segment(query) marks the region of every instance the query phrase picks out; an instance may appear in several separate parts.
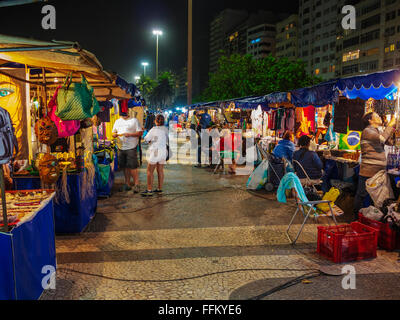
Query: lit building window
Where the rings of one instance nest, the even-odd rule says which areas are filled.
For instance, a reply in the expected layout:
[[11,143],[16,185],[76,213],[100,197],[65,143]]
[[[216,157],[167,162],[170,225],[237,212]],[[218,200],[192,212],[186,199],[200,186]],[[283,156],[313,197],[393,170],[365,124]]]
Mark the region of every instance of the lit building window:
[[320,73],[320,69],[316,69],[315,72],[316,76],[317,75]]
[[395,46],[396,45],[392,44],[390,46],[390,51],[394,51],[395,50]]
[[290,37],[290,35],[288,33],[286,36],[286,39],[289,39]]
[[360,50],[355,50],[357,51],[353,51],[343,54],[343,58],[342,60],[343,62],[359,59],[359,56]]
[[388,53],[389,51],[389,47],[385,47],[385,53]]
[[254,40],[251,40],[251,42],[252,44],[260,42],[261,40],[262,39],[258,38]]
[[238,37],[238,32],[235,32],[235,33],[229,36],[229,40],[232,41],[236,38]]

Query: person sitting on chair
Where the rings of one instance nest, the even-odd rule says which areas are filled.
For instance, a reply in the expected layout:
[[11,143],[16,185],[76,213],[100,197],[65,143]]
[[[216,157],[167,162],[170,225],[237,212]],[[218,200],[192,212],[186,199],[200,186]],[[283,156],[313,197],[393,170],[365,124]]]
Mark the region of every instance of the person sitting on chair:
[[294,134],[290,131],[286,131],[283,136],[283,139],[279,141],[278,145],[274,148],[273,153],[274,156],[281,159],[284,158],[290,162],[292,162],[293,156],[295,150],[295,146],[293,142],[294,140]]
[[294,152],[293,159],[300,163],[304,170],[301,169],[297,163],[294,163],[294,167],[296,172],[300,179],[307,178],[303,171],[305,171],[311,180],[320,179],[322,178],[322,170],[323,166],[322,162],[316,152],[309,150],[311,139],[309,136],[301,136],[298,142],[298,146],[301,148],[298,151]]

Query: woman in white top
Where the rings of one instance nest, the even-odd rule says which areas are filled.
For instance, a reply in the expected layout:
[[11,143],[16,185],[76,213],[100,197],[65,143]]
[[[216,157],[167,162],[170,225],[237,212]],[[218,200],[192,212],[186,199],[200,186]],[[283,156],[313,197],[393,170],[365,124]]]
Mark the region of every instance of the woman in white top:
[[168,142],[168,128],[164,126],[165,120],[163,115],[160,114],[156,116],[155,121],[156,126],[151,129],[146,136],[145,139],[146,142],[150,143],[147,153],[148,164],[147,171],[147,191],[142,192],[142,196],[152,196],[153,194],[152,187],[153,189],[154,174],[154,170],[157,169],[158,181],[158,189],[155,190],[154,193],[161,194],[164,180],[164,167],[168,154],[167,150]]

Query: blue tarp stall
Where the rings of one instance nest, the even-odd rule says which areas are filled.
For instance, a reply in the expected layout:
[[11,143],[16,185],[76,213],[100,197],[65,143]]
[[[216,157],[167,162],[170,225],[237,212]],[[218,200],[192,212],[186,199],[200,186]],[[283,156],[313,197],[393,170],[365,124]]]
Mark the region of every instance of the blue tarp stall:
[[396,69],[386,71],[346,78],[338,79],[334,87],[336,89],[349,99],[353,99],[360,98],[367,101],[370,98],[377,100],[383,99],[394,100],[394,95],[397,91],[398,86],[400,86],[400,70]]
[[49,274],[49,270],[44,269],[45,266],[56,269],[56,259],[53,206],[54,193],[49,199],[45,200],[35,214],[32,219],[12,229],[10,233],[0,233],[0,300],[35,300],[39,298],[44,290],[42,283],[43,278]]
[[306,107],[311,105],[315,107],[322,107],[337,102],[338,97],[338,93],[335,89],[336,79],[331,81],[327,81],[314,86],[293,90],[290,92],[291,96],[291,103],[298,107]]
[[[75,174],[68,174],[67,181],[70,201],[68,204],[64,199],[54,203],[55,232],[61,234],[66,234],[79,233],[84,230],[96,213],[97,205],[97,187],[95,181],[90,187],[90,196],[83,198],[81,191],[81,185],[84,173]],[[41,189],[40,177],[15,177],[15,190],[26,190]],[[61,189],[61,178],[57,183],[57,188]]]
[[289,94],[288,92],[277,92],[269,94],[265,96],[264,97],[264,98],[268,106],[272,105],[273,104],[286,103],[290,103]]
[[259,105],[263,108],[261,109],[267,109],[268,105],[266,101],[264,96],[250,96],[252,97],[247,97],[231,100],[227,103],[232,102],[236,104],[234,105],[238,108],[246,110],[247,109],[257,109]]

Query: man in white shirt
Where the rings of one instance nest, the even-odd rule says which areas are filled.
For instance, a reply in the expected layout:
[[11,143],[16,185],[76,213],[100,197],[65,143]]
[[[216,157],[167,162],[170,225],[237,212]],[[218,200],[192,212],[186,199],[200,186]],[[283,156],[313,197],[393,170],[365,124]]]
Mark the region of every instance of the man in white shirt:
[[142,129],[139,122],[136,118],[131,118],[127,113],[121,113],[121,117],[115,123],[113,129],[113,138],[118,138],[117,142],[117,146],[119,150],[118,155],[118,162],[119,168],[124,169],[125,180],[125,184],[120,191],[130,191],[132,188],[130,182],[132,176],[135,182],[133,189],[134,193],[140,193],[139,180],[137,149],[138,143],[143,133]]

